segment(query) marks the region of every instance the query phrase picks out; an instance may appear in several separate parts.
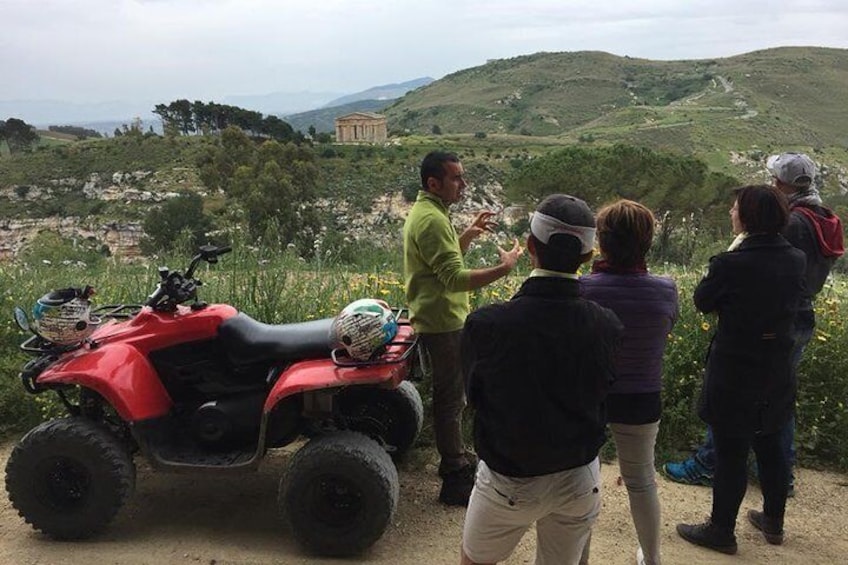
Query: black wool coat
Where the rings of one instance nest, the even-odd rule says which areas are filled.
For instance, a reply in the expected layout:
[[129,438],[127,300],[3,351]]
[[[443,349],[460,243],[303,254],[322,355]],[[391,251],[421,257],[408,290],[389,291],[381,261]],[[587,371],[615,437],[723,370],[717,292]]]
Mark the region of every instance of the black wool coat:
[[741,436],[756,433],[770,434],[779,431],[793,415],[797,386],[791,359],[794,321],[805,290],[805,254],[790,244],[782,235],[761,235],[748,236],[736,250],[719,254],[711,258],[707,275],[697,285],[694,295],[695,306],[702,312],[718,314],[717,328],[708,351],[704,381],[698,407],[699,417],[723,434]]

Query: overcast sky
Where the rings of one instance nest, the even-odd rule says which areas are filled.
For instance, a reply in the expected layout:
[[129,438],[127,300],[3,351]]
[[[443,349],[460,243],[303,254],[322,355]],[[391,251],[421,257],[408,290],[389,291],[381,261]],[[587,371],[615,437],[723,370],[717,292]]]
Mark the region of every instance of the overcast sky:
[[166,102],[179,98],[218,100],[230,95],[309,91],[351,93],[374,86],[430,76],[437,79],[451,72],[485,63],[489,59],[541,52],[598,50],[620,55],[664,60],[721,57],[781,45],[810,45],[848,48],[848,0],[515,0],[0,0],[0,100],[60,100],[83,103],[116,100],[157,100]]

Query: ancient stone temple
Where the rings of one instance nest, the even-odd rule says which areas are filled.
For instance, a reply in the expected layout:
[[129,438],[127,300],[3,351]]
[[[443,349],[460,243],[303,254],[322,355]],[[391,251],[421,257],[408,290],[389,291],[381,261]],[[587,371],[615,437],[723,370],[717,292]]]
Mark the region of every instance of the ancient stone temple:
[[370,112],[355,112],[335,118],[336,143],[382,143],[386,141],[387,137],[387,126],[386,117],[382,115]]

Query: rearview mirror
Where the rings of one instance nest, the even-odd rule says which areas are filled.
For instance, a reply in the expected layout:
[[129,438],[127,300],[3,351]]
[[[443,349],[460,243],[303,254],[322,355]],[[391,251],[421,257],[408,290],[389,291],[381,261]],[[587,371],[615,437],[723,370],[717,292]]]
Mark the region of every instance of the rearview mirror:
[[19,307],[14,307],[14,317],[15,321],[19,328],[25,331],[31,331],[31,329],[28,318],[24,310]]

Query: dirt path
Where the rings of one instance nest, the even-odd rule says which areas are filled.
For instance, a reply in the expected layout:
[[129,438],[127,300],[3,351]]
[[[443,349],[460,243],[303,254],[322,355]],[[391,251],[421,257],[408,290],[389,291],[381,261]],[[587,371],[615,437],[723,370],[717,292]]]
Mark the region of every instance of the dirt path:
[[[433,451],[419,449],[400,464],[401,499],[393,525],[373,548],[356,560],[327,560],[306,556],[292,541],[287,526],[277,517],[275,501],[278,483],[286,467],[287,453],[270,456],[258,473],[229,477],[166,475],[154,473],[140,460],[136,492],[108,531],[95,540],[74,543],[54,542],[35,532],[19,518],[4,495],[0,512],[0,565],[51,564],[159,564],[168,563],[213,565],[236,564],[314,564],[345,563],[418,564],[457,564],[464,510],[443,507],[435,500],[438,490]],[[789,501],[786,543],[779,547],[768,545],[752,527],[740,519],[737,531],[739,554],[731,557],[694,547],[679,539],[673,530],[676,522],[701,520],[709,511],[710,489],[684,486],[660,479],[660,493],[664,515],[664,564],[825,564],[848,563],[848,476],[802,469],[797,472],[797,497]],[[636,543],[629,517],[625,487],[617,485],[616,465],[603,465],[604,508],[593,532],[592,564],[632,564]],[[533,564],[535,539],[529,534],[506,564]],[[742,509],[756,506],[760,491],[751,487]],[[0,447],[0,464],[4,466],[12,445],[7,443]]]

